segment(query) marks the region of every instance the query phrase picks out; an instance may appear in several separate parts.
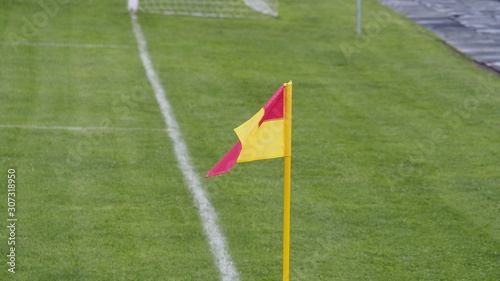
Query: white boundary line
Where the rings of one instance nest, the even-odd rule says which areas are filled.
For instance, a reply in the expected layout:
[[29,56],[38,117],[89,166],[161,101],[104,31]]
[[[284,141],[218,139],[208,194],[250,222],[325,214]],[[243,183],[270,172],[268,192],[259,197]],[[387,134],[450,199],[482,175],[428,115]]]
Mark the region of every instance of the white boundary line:
[[132,15],[132,24],[133,30],[138,46],[140,57],[154,91],[156,98],[167,126],[167,132],[173,143],[175,156],[176,156],[179,168],[182,172],[186,183],[193,196],[201,218],[203,228],[212,252],[215,257],[216,261],[222,281],[239,281],[239,275],[235,266],[229,254],[226,241],[218,225],[218,217],[216,212],[205,192],[199,176],[192,165],[187,146],[184,141],[177,122],[173,115],[171,106],[166,97],[165,92],[161,84],[158,76],[154,69],[147,50],[147,43],[136,17]]
[[115,127],[81,127],[59,126],[50,126],[28,125],[18,125],[0,124],[0,128],[17,128],[26,129],[49,130],[64,130],[83,131],[90,130],[113,131],[166,131],[165,129],[147,128],[137,128]]
[[1,42],[0,45],[21,46],[25,46],[48,47],[62,47],[85,48],[103,48],[122,49],[130,48],[134,47],[129,45],[101,44],[81,44],[61,43],[39,42]]

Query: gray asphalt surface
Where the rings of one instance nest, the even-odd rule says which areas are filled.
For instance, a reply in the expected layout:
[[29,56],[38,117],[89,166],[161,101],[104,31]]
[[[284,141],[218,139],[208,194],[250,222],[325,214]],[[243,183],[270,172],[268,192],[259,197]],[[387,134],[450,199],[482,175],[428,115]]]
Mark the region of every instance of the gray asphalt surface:
[[478,63],[486,66],[500,73],[500,0],[379,0],[382,4],[391,8],[405,15],[411,20],[425,27],[433,32],[449,45],[461,52],[470,56]]

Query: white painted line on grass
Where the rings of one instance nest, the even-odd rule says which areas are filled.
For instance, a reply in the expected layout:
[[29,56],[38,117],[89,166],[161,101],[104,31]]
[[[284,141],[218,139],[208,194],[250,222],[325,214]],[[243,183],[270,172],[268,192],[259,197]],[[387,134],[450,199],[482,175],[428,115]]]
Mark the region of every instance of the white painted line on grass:
[[29,125],[22,125],[4,124],[0,124],[0,128],[15,128],[26,129],[49,130],[64,130],[83,131],[90,130],[113,131],[166,131],[165,129],[147,128],[137,128],[115,127],[82,127],[60,126],[51,126]]
[[122,49],[131,48],[134,46],[127,45],[105,44],[81,44],[61,43],[39,42],[1,42],[0,45],[22,46],[48,47],[62,47],[85,48],[103,48]]
[[204,231],[212,252],[215,257],[222,281],[235,281],[239,280],[239,275],[235,266],[229,254],[226,241],[218,225],[218,218],[215,210],[208,198],[203,187],[199,176],[192,165],[187,146],[183,139],[177,122],[172,112],[170,104],[166,98],[165,92],[161,84],[158,76],[154,69],[147,50],[146,41],[136,17],[132,16],[132,21],[133,31],[137,41],[140,57],[154,91],[156,98],[167,126],[167,132],[172,141],[179,168],[182,172],[186,183],[193,196],[199,211]]

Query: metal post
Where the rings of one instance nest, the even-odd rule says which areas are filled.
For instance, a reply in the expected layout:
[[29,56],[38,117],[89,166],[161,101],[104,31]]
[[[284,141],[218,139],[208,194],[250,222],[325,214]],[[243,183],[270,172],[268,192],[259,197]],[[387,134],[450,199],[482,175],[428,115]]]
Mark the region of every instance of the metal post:
[[362,20],[362,4],[361,0],[357,0],[357,34],[360,35],[362,31],[362,26],[361,28]]

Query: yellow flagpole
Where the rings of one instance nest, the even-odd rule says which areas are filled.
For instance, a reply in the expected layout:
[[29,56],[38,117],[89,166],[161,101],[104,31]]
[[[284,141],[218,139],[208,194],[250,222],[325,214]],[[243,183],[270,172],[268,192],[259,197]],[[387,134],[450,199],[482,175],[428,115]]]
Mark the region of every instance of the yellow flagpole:
[[290,233],[291,187],[291,139],[292,117],[292,81],[290,81],[284,85],[286,85],[284,93],[284,152],[285,150],[284,157],[284,220],[283,243],[283,281],[289,281],[290,257]]

